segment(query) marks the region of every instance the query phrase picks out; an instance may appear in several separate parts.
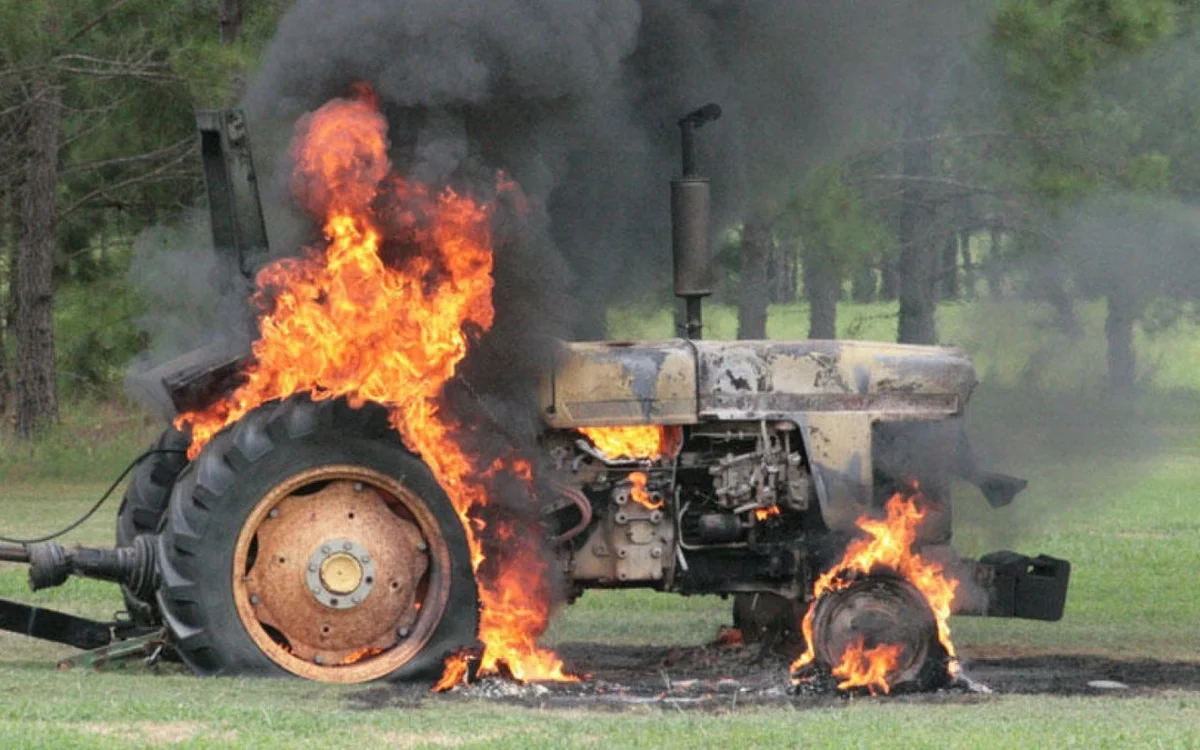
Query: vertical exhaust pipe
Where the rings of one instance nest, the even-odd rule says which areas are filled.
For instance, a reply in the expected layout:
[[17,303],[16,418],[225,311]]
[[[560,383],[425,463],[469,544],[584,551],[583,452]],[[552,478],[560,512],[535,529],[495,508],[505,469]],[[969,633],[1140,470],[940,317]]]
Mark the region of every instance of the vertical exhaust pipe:
[[712,275],[710,254],[709,229],[711,211],[710,194],[710,181],[697,173],[694,130],[721,117],[721,109],[716,103],[710,103],[692,112],[679,120],[682,150],[682,176],[671,183],[672,239],[675,296],[685,299],[686,305],[685,336],[689,339],[702,339],[702,299],[712,293]]

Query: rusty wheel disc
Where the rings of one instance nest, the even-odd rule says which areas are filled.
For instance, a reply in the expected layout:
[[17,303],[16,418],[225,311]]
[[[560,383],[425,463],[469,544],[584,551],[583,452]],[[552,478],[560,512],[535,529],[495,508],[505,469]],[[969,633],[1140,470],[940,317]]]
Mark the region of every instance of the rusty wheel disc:
[[251,511],[237,538],[233,562],[233,590],[238,616],[258,648],[279,666],[306,679],[336,682],[360,682],[386,676],[413,658],[429,639],[445,611],[450,583],[450,551],[437,521],[423,500],[390,475],[360,466],[340,465],[313,469],[290,477],[261,498]]

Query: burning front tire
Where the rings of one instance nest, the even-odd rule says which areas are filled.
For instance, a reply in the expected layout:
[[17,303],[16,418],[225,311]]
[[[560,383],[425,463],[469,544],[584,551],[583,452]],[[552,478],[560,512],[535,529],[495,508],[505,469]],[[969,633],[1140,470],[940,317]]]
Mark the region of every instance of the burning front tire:
[[[137,536],[156,533],[167,507],[176,478],[188,462],[184,453],[190,442],[189,435],[169,426],[150,448],[162,452],[149,455],[136,469],[124,495],[117,514],[115,540],[117,547],[129,546]],[[130,618],[140,624],[156,624],[159,618],[156,602],[140,600],[136,594],[123,585],[122,592]]]
[[406,450],[388,424],[384,409],[371,405],[355,411],[340,401],[313,402],[296,398],[261,407],[212,440],[177,481],[158,546],[162,581],[157,597],[179,653],[194,671],[205,674],[295,675],[319,681],[358,682],[380,678],[409,679],[435,676],[447,651],[474,642],[477,624],[477,598],[466,537],[454,509],[426,466]]
[[887,576],[869,576],[823,596],[816,602],[812,626],[816,661],[841,678],[848,676],[839,673],[839,665],[846,667],[856,661],[855,654],[862,655],[878,649],[894,649],[887,662],[888,667],[875,676],[890,689],[931,690],[947,680],[946,653],[938,642],[936,617],[920,592],[904,579]]

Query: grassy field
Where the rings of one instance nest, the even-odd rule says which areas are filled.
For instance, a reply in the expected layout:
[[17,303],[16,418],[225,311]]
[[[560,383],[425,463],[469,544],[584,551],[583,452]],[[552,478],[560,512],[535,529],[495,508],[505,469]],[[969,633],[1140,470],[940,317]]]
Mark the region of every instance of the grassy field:
[[[963,747],[1200,747],[1200,691],[1147,690],[1088,697],[994,695],[965,698],[869,698],[778,708],[696,713],[646,706],[625,712],[533,709],[439,696],[368,709],[361,687],[335,687],[294,682],[194,678],[173,667],[134,667],[106,673],[55,670],[55,661],[72,650],[0,634],[0,747],[115,747],[148,746],[289,748],[304,747]],[[956,499],[956,540],[966,554],[1004,548],[1066,557],[1074,564],[1067,613],[1061,623],[955,619],[953,633],[967,660],[1000,654],[1094,654],[1113,658],[1200,661],[1200,449],[1200,399],[1179,390],[1196,386],[1178,361],[1200,361],[1200,347],[1181,339],[1165,349],[1150,393],[1136,404],[1104,405],[1084,386],[1064,388],[1081,369],[1045,367],[1037,396],[1019,390],[1031,347],[1017,348],[987,364],[986,351],[973,351],[991,375],[977,396],[971,430],[1001,468],[1030,478],[1030,487],[1012,507],[995,511],[964,487]],[[127,461],[154,437],[154,423],[120,409],[88,407],[73,412],[65,429],[30,447],[0,442],[0,534],[28,535],[51,529],[83,511]],[[547,638],[551,644],[583,641],[670,646],[704,643],[728,620],[728,603],[712,597],[685,598],[642,592],[590,592],[556,620]],[[19,566],[0,565],[0,596],[104,618],[121,606],[115,587],[83,580],[31,596]],[[68,538],[85,544],[110,541],[115,501]],[[973,331],[964,313],[945,322]],[[720,309],[709,318],[720,327]]]

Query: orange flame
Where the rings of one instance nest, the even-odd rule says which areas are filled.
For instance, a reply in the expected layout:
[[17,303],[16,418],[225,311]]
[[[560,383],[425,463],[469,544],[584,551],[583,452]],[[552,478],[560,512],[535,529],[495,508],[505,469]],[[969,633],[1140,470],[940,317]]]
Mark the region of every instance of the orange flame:
[[[276,261],[258,274],[255,301],[263,311],[246,382],[227,398],[206,410],[180,415],[175,424],[191,427],[193,442],[188,455],[194,458],[214,434],[262,404],[304,392],[316,400],[344,397],[355,408],[371,400],[388,407],[390,423],[427,464],[456,509],[466,531],[482,606],[479,639],[485,646],[484,669],[502,660],[519,679],[569,679],[555,655],[534,645],[548,623],[550,611],[544,581],[535,580],[547,571],[534,542],[499,523],[488,534],[504,542],[504,559],[486,567],[480,534],[486,526],[478,511],[488,505],[488,483],[500,471],[531,480],[531,466],[517,459],[498,460],[484,473],[455,439],[463,429],[439,404],[443,388],[467,353],[471,333],[487,331],[494,324],[491,219],[494,208],[448,189],[436,194],[393,173],[388,156],[387,124],[372,93],[363,86],[355,99],[334,99],[299,122],[292,149],[295,166],[291,189],[305,209],[323,220],[325,244],[300,258]],[[516,189],[501,176],[499,190]]]
[[[950,675],[957,676],[959,669],[948,622],[958,581],[948,577],[941,564],[925,559],[913,551],[920,525],[929,511],[922,508],[924,499],[914,481],[911,493],[898,492],[887,501],[885,519],[873,519],[867,516],[860,517],[855,524],[868,535],[851,543],[838,563],[819,577],[814,587],[811,603],[802,622],[802,631],[808,649],[791,665],[794,671],[812,662],[815,657],[813,642],[813,621],[816,603],[824,594],[845,588],[859,575],[867,575],[884,570],[900,575],[915,587],[925,598],[936,618],[938,638],[948,657]],[[882,645],[864,652],[861,643],[858,648],[847,649],[833,673],[839,677],[853,674],[880,675],[876,681],[855,683],[861,685],[878,685],[895,666],[901,647],[893,654]],[[856,667],[856,662],[865,659],[868,663],[866,668]],[[879,666],[890,658],[891,666]]]
[[837,686],[840,690],[846,690],[856,687],[866,687],[871,695],[876,695],[876,689],[888,694],[890,688],[885,677],[898,666],[903,646],[892,644],[882,644],[867,650],[863,639],[859,638],[857,642],[848,647],[844,653],[840,664],[831,670],[834,677],[844,678]]
[[610,459],[641,459],[656,460],[674,455],[678,451],[682,441],[681,429],[677,427],[650,425],[592,428],[580,428],[580,432],[584,434],[600,452]]
[[754,515],[756,520],[762,522],[778,516],[781,514],[781,508],[777,505],[773,505],[767,507],[754,509]]
[[649,510],[656,510],[664,506],[664,500],[654,501],[649,493],[646,489],[648,478],[646,474],[642,472],[632,472],[628,477],[632,485],[630,495],[633,500],[638,504]]
[[468,673],[470,654],[464,650],[450,655],[446,660],[442,676],[432,689],[435,692],[445,692],[466,681]]
[[375,647],[369,647],[357,650],[345,657],[341,662],[342,665],[349,665],[354,664],[364,659],[378,654],[384,651],[384,649]]

